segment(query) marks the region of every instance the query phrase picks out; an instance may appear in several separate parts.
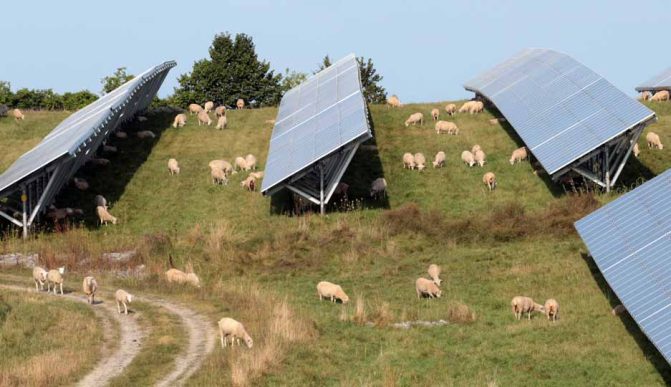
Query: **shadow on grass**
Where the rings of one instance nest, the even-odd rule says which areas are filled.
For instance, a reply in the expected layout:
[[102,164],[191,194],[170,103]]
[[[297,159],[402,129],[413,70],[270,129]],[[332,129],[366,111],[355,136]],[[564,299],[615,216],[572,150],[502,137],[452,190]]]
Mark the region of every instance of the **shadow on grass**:
[[617,183],[617,186],[624,187],[628,189],[632,189],[653,178],[657,175],[646,166],[640,162],[640,160],[631,154],[624,167]]
[[[653,365],[657,371],[664,380],[667,385],[671,384],[671,367],[657,349],[650,341],[633,319],[627,312],[619,317],[625,326],[627,330],[635,340],[641,351],[645,353],[647,358]],[[581,256],[586,263],[592,275],[603,294],[609,301],[612,308],[622,303],[613,291],[605,279],[590,255],[581,251]]]

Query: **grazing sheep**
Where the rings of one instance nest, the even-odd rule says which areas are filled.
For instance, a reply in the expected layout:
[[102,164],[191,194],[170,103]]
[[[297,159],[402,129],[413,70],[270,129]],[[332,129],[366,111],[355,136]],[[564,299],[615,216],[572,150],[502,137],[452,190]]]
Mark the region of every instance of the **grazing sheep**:
[[63,293],[63,276],[65,271],[65,267],[61,267],[56,270],[54,269],[48,271],[47,276],[47,292],[49,292],[52,285],[53,287],[54,294],[57,294],[56,285],[60,285],[60,290],[61,296]]
[[457,111],[457,106],[454,104],[450,103],[445,106],[445,110],[447,114],[451,116],[455,114]]
[[480,113],[483,111],[484,107],[484,103],[480,101],[473,101],[473,103],[469,106],[468,110],[469,114],[475,114]]
[[428,268],[428,273],[431,278],[436,285],[439,286],[441,285],[442,281],[439,277],[441,272],[441,270],[439,266],[435,264],[431,264]]
[[149,120],[144,116],[137,116],[136,118],[138,122],[143,123],[143,122],[147,122]]
[[127,133],[123,131],[117,131],[114,133],[117,138],[122,139],[127,139],[128,137]]
[[247,190],[250,191],[255,191],[256,185],[256,178],[253,176],[249,175],[246,179],[241,182],[241,186]]
[[478,150],[482,150],[481,146],[477,144],[473,145],[473,146],[471,150],[471,153],[475,154]]
[[186,114],[180,113],[175,116],[173,123],[173,128],[182,127],[186,124],[187,118]]
[[635,156],[637,159],[640,153],[640,150],[638,144],[639,143],[635,143],[633,149],[634,158]]
[[426,163],[426,159],[424,155],[421,153],[416,153],[414,156],[415,166],[418,171],[423,171],[425,168]]
[[200,113],[203,109],[200,105],[196,104],[190,104],[188,108],[191,115]]
[[657,92],[652,96],[651,100],[654,101],[666,101],[670,99],[670,96],[669,91],[665,90],[662,90]]
[[477,150],[474,155],[475,160],[481,168],[482,167],[483,167],[486,161],[486,157],[485,153],[481,150]]
[[349,301],[349,297],[347,295],[340,286],[326,281],[321,281],[316,286],[319,298],[321,301],[325,298],[329,299],[334,303],[339,299],[344,305]]
[[530,318],[531,312],[545,312],[545,308],[541,305],[534,302],[530,297],[520,296],[515,296],[511,301],[512,312],[513,312],[517,320],[520,320],[523,313],[527,313],[529,320]]
[[107,166],[110,164],[110,160],[109,159],[101,158],[92,158],[87,161],[88,164],[96,166]]
[[72,216],[74,212],[71,208],[57,208],[52,205],[46,215],[47,218],[51,219],[56,223],[67,218],[68,216]]
[[258,167],[256,166],[257,160],[255,156],[251,154],[248,154],[245,156],[246,170],[254,170]]
[[204,105],[204,110],[207,114],[208,113],[214,108],[214,103],[211,101],[207,101]]
[[407,127],[412,124],[412,125],[416,125],[418,122],[420,126],[421,124],[422,126],[424,119],[423,114],[418,112],[419,113],[414,113],[410,115],[408,119],[405,122],[405,126]]
[[376,179],[371,183],[370,196],[372,198],[374,198],[379,199],[382,195],[382,197],[386,197],[386,193],[387,183],[385,179],[381,177]]
[[85,191],[89,189],[89,183],[84,179],[75,177],[74,179],[73,177],[73,182],[76,188],[82,191]]
[[467,101],[458,109],[458,113],[462,113],[467,112],[471,109],[471,107],[475,101]]
[[215,116],[218,117],[225,116],[226,114],[226,107],[222,105],[223,106],[218,106],[215,110]]
[[24,120],[25,118],[24,114],[18,109],[13,109],[12,114],[16,121],[20,120]]
[[168,169],[170,174],[172,175],[179,174],[180,172],[180,168],[176,159],[172,158],[171,157],[168,161]]
[[400,107],[401,105],[400,99],[395,95],[393,95],[387,99],[387,107]]
[[[44,286],[44,284],[47,280],[47,276],[48,272],[44,269],[42,267],[36,266],[33,269],[33,277],[37,291],[43,290]],[[39,283],[39,287],[38,289],[38,285]]]
[[484,174],[483,179],[483,183],[489,188],[489,192],[495,189],[497,183],[495,174],[492,172],[488,172]]
[[437,121],[439,117],[440,113],[439,109],[435,108],[431,110],[431,114],[434,121]]
[[235,167],[236,170],[240,170],[240,171],[249,169],[248,168],[247,165],[245,158],[238,156],[240,157],[236,157],[234,161]]
[[346,201],[347,201],[348,197],[349,184],[340,181],[334,190],[333,195],[335,197],[339,197]]
[[652,95],[650,91],[644,91],[640,93],[638,99],[642,101],[647,101],[651,99]]
[[94,203],[96,207],[99,206],[103,206],[101,207],[107,208],[107,200],[101,195],[96,195],[94,199]]
[[227,117],[224,115],[221,116],[220,115],[217,121],[216,129],[224,130],[227,126]]
[[172,268],[165,272],[167,282],[171,283],[184,284],[189,284],[198,288],[201,288],[200,282],[198,276],[194,273],[186,273],[180,270]]
[[470,167],[474,166],[475,162],[474,156],[473,155],[470,151],[466,150],[462,152],[461,157],[462,161],[463,161]]
[[613,316],[618,316],[622,315],[627,311],[623,304],[619,304],[613,308],[611,312]]
[[404,169],[409,169],[413,170],[415,168],[415,164],[414,155],[408,152],[405,152],[403,156],[403,165]]
[[247,332],[242,324],[234,319],[225,317],[219,320],[218,324],[222,349],[228,345],[228,338],[230,338],[231,347],[236,341],[239,346],[242,339],[248,348],[252,348],[253,344],[253,340]]
[[100,225],[104,225],[110,222],[115,225],[117,222],[117,218],[111,215],[108,211],[106,207],[102,206],[97,206],[96,208],[96,212],[99,219]]
[[446,156],[444,151],[439,151],[435,156],[433,163],[433,168],[442,167],[445,165]]
[[211,160],[208,165],[212,169],[219,169],[223,171],[226,176],[227,176],[233,173],[237,173],[234,170],[232,165],[228,162],[224,160]]
[[545,313],[548,319],[554,322],[558,318],[559,312],[559,303],[554,299],[547,299],[544,305]]
[[456,124],[452,122],[446,121],[438,121],[435,125],[435,129],[437,134],[445,133],[449,134],[456,135],[460,132]]
[[[264,174],[264,172],[262,171],[255,171],[257,172],[252,172],[248,175],[253,177],[259,180],[263,178]],[[340,184],[346,184],[344,183],[339,183],[339,184],[334,192],[334,194],[337,194],[340,186]]]
[[210,118],[208,113],[203,110],[197,114],[198,124],[200,126],[203,124],[207,124],[205,125],[210,126],[212,122],[211,118]]
[[118,150],[116,146],[104,145],[103,146],[103,152],[112,153],[117,153]]
[[90,304],[94,304],[94,301],[95,293],[97,290],[98,285],[97,282],[94,277],[90,276],[88,276],[84,278],[82,286],[83,292],[87,295],[88,301]]
[[654,148],[662,150],[663,149],[663,145],[661,142],[659,135],[654,132],[649,132],[646,136],[647,143],[649,148]]
[[517,162],[520,162],[528,158],[526,157],[528,156],[526,147],[521,147],[513,151],[511,157],[509,161],[511,165],[513,165]]
[[244,108],[245,104],[244,100],[241,98],[239,98],[236,102],[236,108],[239,110]]
[[115,298],[118,310],[118,314],[122,314],[120,306],[122,303],[124,307],[124,314],[128,315],[128,311],[127,304],[129,304],[132,302],[133,296],[124,290],[120,289],[118,289],[115,293]]
[[275,119],[268,119],[270,120],[265,120],[264,123],[269,124],[270,124],[274,125],[276,121]]
[[223,169],[215,168],[211,168],[211,175],[213,184],[220,184],[227,185],[228,181],[227,176]]
[[136,136],[140,139],[146,139],[150,138],[152,139],[156,137],[156,136],[152,131],[148,130],[144,130],[136,133]]
[[420,298],[427,296],[430,298],[441,298],[442,292],[434,281],[419,277],[416,281],[416,289],[417,297]]

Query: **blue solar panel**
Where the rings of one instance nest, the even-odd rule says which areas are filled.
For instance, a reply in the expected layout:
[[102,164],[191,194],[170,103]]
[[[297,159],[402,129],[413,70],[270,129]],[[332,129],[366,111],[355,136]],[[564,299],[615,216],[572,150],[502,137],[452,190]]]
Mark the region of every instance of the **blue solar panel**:
[[593,71],[566,55],[552,50],[542,49],[527,49],[491,69],[465,84],[466,89],[480,94],[488,99],[500,110],[547,172],[551,174],[559,171],[583,156],[638,124],[654,117],[654,113],[643,105],[627,96]]
[[637,91],[653,91],[658,90],[667,89],[671,90],[671,68],[668,68],[659,74],[648,80],[636,88]]
[[671,280],[671,208],[668,204],[671,196],[671,169],[667,171],[580,220],[574,225],[606,280],[643,331],[667,360],[671,363]]

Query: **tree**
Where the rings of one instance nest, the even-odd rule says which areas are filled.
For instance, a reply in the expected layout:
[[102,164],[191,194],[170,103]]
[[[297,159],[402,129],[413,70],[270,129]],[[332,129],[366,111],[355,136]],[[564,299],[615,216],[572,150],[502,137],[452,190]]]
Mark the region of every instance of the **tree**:
[[216,35],[209,49],[209,59],[203,59],[195,62],[191,73],[181,75],[178,80],[180,85],[175,91],[173,98],[179,105],[184,107],[191,103],[203,103],[207,101],[234,106],[237,99],[241,98],[249,103],[253,101],[260,105],[274,105],[278,103],[281,97],[282,89],[280,84],[282,76],[270,70],[270,63],[259,59],[255,51],[255,46],[251,37],[245,34],[238,34],[233,37],[228,33]]
[[126,67],[120,67],[115,71],[113,75],[104,77],[101,81],[101,83],[103,86],[102,93],[106,94],[112,91],[127,82],[133,79],[135,75],[127,74],[126,71]]
[[78,110],[90,104],[98,99],[97,95],[87,90],[82,90],[82,91],[71,93],[73,92],[67,92],[63,94],[63,107],[65,110],[72,111]]
[[282,92],[283,94],[295,87],[307,79],[308,74],[301,72],[291,71],[287,68],[282,78],[281,85]]
[[332,65],[332,62],[328,54],[322,60],[322,62],[318,65],[318,69],[317,70],[312,73],[315,74],[319,72]]
[[[383,78],[374,67],[374,65],[371,58],[358,57],[357,60],[360,70],[360,75],[364,96],[367,103],[385,103],[387,98],[386,90],[379,84]],[[322,60],[316,73],[332,65],[332,62],[327,54]]]
[[13,94],[11,91],[11,86],[9,82],[4,81],[0,81],[0,104],[5,105],[10,105],[13,99]]

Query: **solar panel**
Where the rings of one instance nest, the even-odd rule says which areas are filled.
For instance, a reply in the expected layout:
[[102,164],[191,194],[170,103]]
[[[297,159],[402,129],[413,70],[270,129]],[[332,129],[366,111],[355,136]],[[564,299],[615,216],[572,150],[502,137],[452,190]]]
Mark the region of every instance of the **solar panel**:
[[546,171],[551,175],[561,170],[603,144],[641,123],[654,118],[654,113],[643,105],[627,96],[599,75],[567,55],[549,49],[527,49],[467,82],[464,87],[487,98],[499,109]]
[[[367,110],[361,87],[358,63],[354,55],[350,54],[287,92],[282,98],[270,142],[268,155],[262,187],[262,192],[269,193],[286,184],[293,184],[321,161],[327,161],[335,166],[327,168],[331,173],[325,174],[329,193],[341,177],[357,145],[372,137],[367,118]],[[334,158],[330,156],[347,148],[346,154]]]
[[671,169],[667,171],[576,222],[575,226],[604,277],[642,330],[667,360],[671,362],[671,270],[671,207],[668,202],[671,195]]
[[645,82],[640,86],[636,87],[636,91],[640,92],[645,91],[671,90],[671,68],[669,68]]

